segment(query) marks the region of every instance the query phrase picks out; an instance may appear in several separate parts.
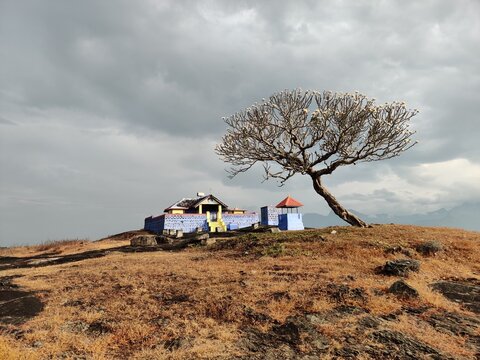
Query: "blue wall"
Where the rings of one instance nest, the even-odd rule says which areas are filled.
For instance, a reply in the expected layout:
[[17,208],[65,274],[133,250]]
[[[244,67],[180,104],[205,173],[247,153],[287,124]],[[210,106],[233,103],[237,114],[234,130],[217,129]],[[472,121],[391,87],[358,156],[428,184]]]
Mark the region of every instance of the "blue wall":
[[275,207],[271,206],[265,206],[261,208],[261,224],[264,225],[270,225],[277,226],[278,224],[278,217],[279,211],[280,210]]
[[248,227],[255,223],[259,222],[258,216],[256,213],[246,214],[229,214],[224,213],[222,216],[223,221],[227,227],[228,230],[231,223],[234,227],[236,224],[239,228],[243,228]]
[[[152,231],[158,234],[163,233],[163,230],[182,230],[186,233],[191,232],[195,232],[197,228],[201,228],[205,231],[209,231],[206,214],[164,214],[156,217],[149,217],[145,218],[144,229]],[[245,214],[229,214],[223,213],[222,218],[227,228],[242,228],[250,226],[259,221],[257,213]]]
[[303,220],[302,218],[302,214],[296,213],[288,213],[284,214],[279,214],[278,217],[279,226],[280,230],[304,230]]
[[152,216],[145,218],[144,229],[147,230],[154,232],[158,234],[162,233],[164,228],[164,219],[165,219],[164,215],[163,215],[153,218]]

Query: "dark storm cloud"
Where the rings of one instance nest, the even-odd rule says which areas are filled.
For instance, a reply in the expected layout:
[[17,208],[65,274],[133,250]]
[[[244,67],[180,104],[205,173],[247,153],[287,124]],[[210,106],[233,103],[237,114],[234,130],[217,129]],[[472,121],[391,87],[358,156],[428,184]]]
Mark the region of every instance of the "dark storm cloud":
[[[425,98],[428,105],[435,109],[445,101],[432,93],[440,82],[445,92],[455,86],[478,65],[478,56],[470,56],[477,38],[476,29],[464,19],[465,11],[475,11],[475,4],[459,7],[451,2],[393,2],[388,6],[346,2],[331,3],[313,2],[298,3],[246,2],[107,2],[87,1],[68,3],[63,1],[33,2],[7,2],[2,9],[3,74],[7,89],[19,95],[21,104],[43,108],[68,107],[95,114],[120,118],[133,128],[142,126],[175,134],[221,133],[220,117],[231,113],[280,89],[298,87],[341,90],[361,90],[384,101],[399,99],[416,103],[419,95]],[[464,90],[471,94],[478,86],[478,80]],[[457,95],[468,106],[474,100]]]
[[[261,183],[261,168],[228,181],[223,165],[213,153],[214,144],[219,141],[225,127],[221,119],[279,90],[297,88],[342,91],[359,90],[380,102],[400,100],[421,111],[411,122],[420,143],[397,159],[340,169],[325,181],[349,204],[362,207],[368,195],[370,209],[380,208],[388,202],[407,209],[410,203],[455,202],[454,188],[459,182],[465,191],[461,198],[480,198],[475,182],[480,160],[477,107],[480,102],[480,3],[476,1],[247,1],[61,1],[23,1],[5,0],[0,3],[0,176],[2,212],[9,216],[0,226],[8,229],[10,237],[23,215],[42,213],[43,222],[47,222],[49,213],[89,216],[84,222],[91,228],[100,229],[103,224],[96,218],[106,208],[111,209],[110,230],[116,227],[115,215],[124,220],[132,216],[122,204],[131,202],[140,215],[158,208],[196,191],[222,192],[240,207],[274,202],[272,198],[285,192],[298,192],[313,212],[318,201],[307,178],[297,177],[280,190],[274,182]],[[454,182],[438,182],[442,167],[459,174]],[[63,217],[62,233],[71,234],[67,218]],[[43,236],[56,236],[47,223]]]

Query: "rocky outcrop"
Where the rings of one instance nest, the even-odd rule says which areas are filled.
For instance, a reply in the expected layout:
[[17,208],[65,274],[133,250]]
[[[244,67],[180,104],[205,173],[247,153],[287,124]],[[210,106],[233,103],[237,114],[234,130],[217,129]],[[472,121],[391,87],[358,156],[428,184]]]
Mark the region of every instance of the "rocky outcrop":
[[155,235],[139,235],[132,238],[130,242],[131,246],[156,246],[157,244],[157,236]]
[[458,280],[442,281],[432,284],[432,288],[440,293],[447,298],[455,302],[459,303],[467,309],[480,315],[480,281],[475,279],[464,279],[462,280]]
[[427,241],[429,242],[424,242],[417,245],[415,248],[417,252],[425,256],[433,256],[437,254],[439,252],[443,250],[443,248],[442,244],[436,241]]
[[396,260],[386,261],[385,265],[381,266],[376,269],[378,273],[385,275],[396,276],[400,276],[407,277],[410,271],[418,272],[420,268],[420,262],[416,260],[410,259],[399,259],[401,260]]
[[417,298],[419,296],[418,291],[409,285],[404,281],[402,280],[398,280],[392,284],[388,290],[388,292],[393,294],[400,298],[407,299],[413,298]]

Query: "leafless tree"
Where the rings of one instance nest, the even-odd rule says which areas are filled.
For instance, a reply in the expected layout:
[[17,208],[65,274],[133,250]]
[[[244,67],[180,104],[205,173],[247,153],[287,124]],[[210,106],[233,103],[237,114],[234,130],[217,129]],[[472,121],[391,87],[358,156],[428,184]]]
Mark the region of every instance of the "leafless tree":
[[407,109],[404,103],[395,102],[378,105],[371,99],[360,93],[342,93],[307,91],[297,90],[290,91],[286,90],[272,95],[269,99],[265,100],[224,119],[228,127],[221,143],[216,146],[215,151],[224,161],[232,164],[231,177],[248,170],[257,163],[261,163],[265,171],[265,179],[274,178],[280,179],[280,186],[297,173],[310,176],[312,180],[315,191],[324,198],[334,213],[351,225],[365,227],[366,223],[343,207],[322,183],[322,176],[330,174],[341,166],[392,158],[416,144],[410,140],[413,132],[409,130],[409,121],[419,111]]

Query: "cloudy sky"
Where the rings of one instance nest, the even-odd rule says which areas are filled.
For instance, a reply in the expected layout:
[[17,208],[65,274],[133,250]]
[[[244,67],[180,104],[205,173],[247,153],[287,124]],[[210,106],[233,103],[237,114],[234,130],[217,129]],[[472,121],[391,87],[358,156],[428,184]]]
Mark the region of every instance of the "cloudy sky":
[[227,116],[278,90],[294,88],[341,91],[357,90],[381,102],[399,100],[421,111],[411,122],[420,143],[397,159],[340,169],[324,181],[345,206],[368,214],[424,212],[480,199],[480,125],[477,107],[480,103],[480,2],[475,0],[387,1],[128,1],[0,0],[0,245],[24,244],[66,238],[96,238],[143,226],[143,217],[161,213],[168,204],[201,191],[215,194],[230,205],[256,210],[260,205],[275,204],[289,193],[305,204],[304,212],[328,213],[328,208],[313,190],[309,179],[297,175],[282,189],[273,181],[262,183],[260,168],[229,181],[224,165],[212,151],[226,129],[221,116]]

